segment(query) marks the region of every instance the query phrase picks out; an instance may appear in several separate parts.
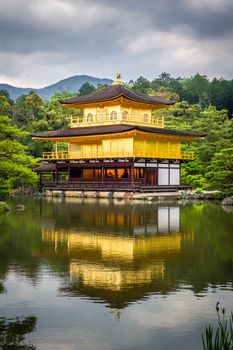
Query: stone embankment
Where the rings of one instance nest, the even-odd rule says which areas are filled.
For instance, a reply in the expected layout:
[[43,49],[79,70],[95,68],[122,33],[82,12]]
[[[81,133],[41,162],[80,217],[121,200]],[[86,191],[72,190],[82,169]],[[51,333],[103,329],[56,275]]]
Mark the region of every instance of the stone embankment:
[[48,197],[65,197],[82,198],[97,199],[102,198],[122,200],[133,200],[152,201],[175,200],[179,200],[183,199],[188,200],[222,200],[225,196],[219,191],[204,191],[200,193],[197,193],[193,191],[162,192],[139,193],[127,192],[120,192],[114,191],[116,192],[100,191],[46,191],[41,195]]
[[5,202],[0,202],[0,215],[2,213],[6,213],[10,211],[11,210],[7,203]]
[[231,197],[227,197],[222,200],[221,204],[224,206],[233,206],[233,196],[229,196]]

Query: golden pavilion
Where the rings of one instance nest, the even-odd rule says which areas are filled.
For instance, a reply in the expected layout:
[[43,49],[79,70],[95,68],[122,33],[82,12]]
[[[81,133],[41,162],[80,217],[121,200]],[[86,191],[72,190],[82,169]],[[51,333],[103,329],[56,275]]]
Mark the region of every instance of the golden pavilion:
[[[181,142],[193,140],[205,136],[196,133],[165,129],[164,118],[153,115],[153,111],[162,108],[167,108],[176,102],[170,101],[129,90],[119,79],[105,89],[98,90],[87,95],[66,99],[60,101],[63,106],[75,108],[83,110],[83,116],[71,116],[70,126],[68,129],[43,132],[32,134],[33,139],[50,141],[55,144],[54,151],[43,153],[43,163],[36,170],[40,175],[40,188],[61,190],[128,191],[151,191],[180,189],[180,168],[182,162],[194,159],[193,152],[181,152]],[[59,151],[59,143],[67,144],[67,151]]]

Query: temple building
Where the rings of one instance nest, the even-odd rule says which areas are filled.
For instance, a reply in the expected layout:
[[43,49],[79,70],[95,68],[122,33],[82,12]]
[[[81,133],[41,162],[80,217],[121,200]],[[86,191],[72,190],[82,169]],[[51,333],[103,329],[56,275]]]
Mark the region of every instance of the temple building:
[[[115,191],[119,190],[130,191],[146,191],[176,189],[180,189],[180,168],[182,162],[194,159],[194,153],[181,151],[181,142],[194,140],[204,136],[193,132],[188,132],[165,129],[164,118],[153,116],[153,110],[167,108],[176,102],[145,95],[129,89],[119,80],[106,88],[98,90],[89,94],[59,101],[65,107],[71,107],[83,110],[83,116],[71,116],[70,127],[64,130],[49,131],[32,134],[33,139],[50,141],[54,143],[54,151],[43,153],[43,162],[36,170],[40,175],[40,188],[62,190],[78,190]],[[67,145],[66,151],[60,151],[59,144]]]

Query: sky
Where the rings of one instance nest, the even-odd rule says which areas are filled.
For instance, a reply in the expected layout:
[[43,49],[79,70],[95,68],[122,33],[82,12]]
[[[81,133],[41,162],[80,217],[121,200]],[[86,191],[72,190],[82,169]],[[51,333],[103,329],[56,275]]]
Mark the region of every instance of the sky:
[[89,75],[97,77],[114,79],[116,72],[121,72],[124,81],[135,80],[140,76],[152,80],[163,72],[168,72],[174,77],[189,77],[197,73],[206,75],[211,79],[215,77],[229,79],[233,79],[233,0],[6,0],[0,0],[0,83],[8,83],[16,86],[29,87],[42,87],[74,75]]

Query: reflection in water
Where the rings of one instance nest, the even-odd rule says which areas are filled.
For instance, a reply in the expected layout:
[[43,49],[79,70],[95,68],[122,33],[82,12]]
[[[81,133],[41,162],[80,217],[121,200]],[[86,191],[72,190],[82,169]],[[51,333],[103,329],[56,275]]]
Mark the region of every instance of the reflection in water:
[[0,282],[0,293],[2,293],[6,290],[5,289],[1,281]]
[[25,344],[25,335],[34,331],[36,327],[37,318],[33,316],[29,316],[27,317],[18,317],[14,319],[7,319],[0,316],[0,348],[5,349],[18,350],[16,349],[25,350],[34,350],[37,348],[31,344]]
[[[229,278],[228,269],[221,265],[218,255],[221,249],[216,249],[216,239],[221,240],[221,230],[214,238],[209,236],[209,227],[215,215],[214,210],[206,215],[205,206],[201,205],[181,208],[177,206],[160,206],[144,204],[130,204],[112,203],[100,204],[83,202],[78,204],[68,203],[66,207],[57,205],[53,207],[53,212],[48,213],[43,207],[41,213],[43,246],[40,254],[51,259],[65,262],[69,278],[63,279],[63,284],[60,289],[60,295],[77,296],[83,296],[99,302],[107,303],[110,307],[119,309],[150,294],[159,293],[166,294],[179,289],[179,285],[184,283],[189,285],[196,293],[204,293],[210,281],[213,285]],[[229,259],[232,255],[232,250],[228,255],[226,251],[225,260],[232,264]],[[213,245],[214,245],[216,259],[211,252]],[[200,227],[203,232],[207,231],[205,235],[200,235]],[[208,269],[202,267],[208,265]],[[222,271],[218,273],[220,267]]]
[[[214,307],[217,301],[224,297],[224,304],[230,311],[232,307],[233,235],[233,217],[231,212],[225,212],[220,206],[212,204],[195,204],[183,206],[149,203],[98,202],[70,200],[25,199],[26,210],[22,212],[15,211],[13,206],[18,203],[11,203],[12,211],[1,223],[0,246],[0,298],[1,320],[5,334],[11,318],[17,315],[36,315],[38,319],[37,331],[27,336],[40,350],[57,349],[63,347],[67,349],[77,349],[77,343],[83,349],[151,349],[165,349],[195,350],[201,347],[201,334],[206,324],[215,319]],[[114,318],[106,310],[107,306],[119,321],[116,326]]]
[[[69,259],[69,278],[60,289],[61,295],[75,295],[79,294],[106,302],[113,308],[125,307],[128,303],[153,291],[165,291],[166,287],[163,282],[165,278],[166,260],[179,253],[181,248],[180,219],[180,208],[176,206],[155,207],[149,213],[144,206],[127,208],[118,205],[114,208],[107,206],[100,206],[94,214],[90,211],[79,209],[79,224],[76,229],[62,229],[62,226],[66,226],[65,222],[58,216],[54,222],[44,221],[42,232],[42,242],[52,244],[49,254],[57,257],[66,255]],[[94,220],[94,226],[91,222],[90,218]],[[104,232],[101,232],[100,228],[104,228]],[[93,230],[97,225],[98,230]],[[48,252],[48,246],[45,251]]]

